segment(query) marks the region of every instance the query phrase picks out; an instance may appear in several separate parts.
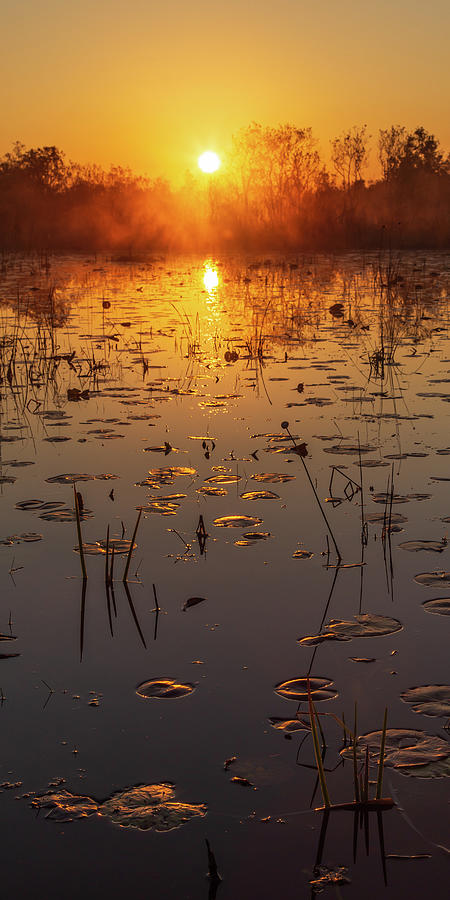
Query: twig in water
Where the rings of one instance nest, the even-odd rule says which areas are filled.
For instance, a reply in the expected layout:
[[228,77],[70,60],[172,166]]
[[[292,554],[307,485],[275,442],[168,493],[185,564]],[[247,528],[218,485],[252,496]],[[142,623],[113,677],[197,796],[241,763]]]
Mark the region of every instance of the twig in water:
[[281,427],[286,430],[290,437],[296,450],[297,454],[300,458],[311,487],[320,510],[327,527],[335,549],[339,562],[341,561],[342,557],[340,552],[332,530],[326,515],[323,509],[315,487],[305,462],[304,457],[307,453],[306,443],[296,447],[294,438],[290,432],[288,422],[285,421],[281,423]]

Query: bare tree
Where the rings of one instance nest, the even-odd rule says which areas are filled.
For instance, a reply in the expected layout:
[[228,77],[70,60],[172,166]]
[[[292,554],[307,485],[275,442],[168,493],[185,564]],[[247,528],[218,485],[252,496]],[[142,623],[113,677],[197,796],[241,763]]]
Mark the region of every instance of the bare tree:
[[341,181],[345,190],[349,190],[356,182],[362,180],[363,172],[367,165],[369,155],[368,142],[371,136],[367,134],[367,125],[359,126],[354,126],[348,131],[343,133],[331,141],[332,149],[331,157],[334,168]]

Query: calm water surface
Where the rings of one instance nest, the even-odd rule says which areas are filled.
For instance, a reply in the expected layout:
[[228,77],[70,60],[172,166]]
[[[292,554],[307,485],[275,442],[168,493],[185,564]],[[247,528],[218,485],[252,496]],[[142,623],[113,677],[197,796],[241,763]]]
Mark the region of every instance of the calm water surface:
[[[356,701],[359,735],[381,729],[386,705],[389,727],[423,731],[448,743],[447,716],[418,713],[400,695],[417,686],[448,685],[448,617],[429,613],[423,602],[450,596],[448,534],[450,511],[449,435],[450,391],[449,303],[450,264],[447,257],[417,254],[395,258],[354,255],[300,259],[176,258],[134,262],[84,258],[4,259],[1,277],[1,566],[0,632],[17,639],[2,642],[1,674],[2,881],[6,895],[53,898],[111,896],[211,898],[204,838],[209,837],[222,877],[218,898],[310,897],[322,819],[311,735],[306,729],[288,734],[269,720],[296,718],[298,703],[274,693],[278,683],[308,675],[328,679],[337,695],[316,705],[352,725]],[[398,807],[383,815],[386,886],[376,814],[372,814],[367,854],[363,828],[353,860],[353,814],[331,815],[321,865],[345,868],[350,883],[324,888],[331,896],[415,898],[432,889],[437,897],[448,879],[449,765],[440,778],[385,767],[384,794],[394,798]],[[169,831],[126,829],[100,814],[64,822],[31,805],[35,795],[61,790],[102,801],[129,787],[173,782],[179,803],[206,805],[206,812]],[[341,758],[342,729],[332,715],[322,716],[328,786],[333,803],[353,800],[352,763]],[[325,633],[331,620],[351,622],[364,613],[397,621],[388,634],[300,643],[299,639]],[[106,590],[100,540],[130,539],[140,507],[144,507],[126,591],[121,581],[126,556],[115,553],[113,590]],[[144,699],[135,692],[144,681],[167,677],[195,687],[189,695],[174,699]],[[73,480],[84,503],[83,540],[101,552],[86,555],[89,580],[83,592],[73,508]],[[344,563],[337,570],[335,550],[303,465],[304,459]],[[413,580],[421,573],[439,573],[432,585]],[[251,517],[231,526],[216,524],[222,517]],[[402,542],[437,542],[431,547],[401,548]],[[201,515],[207,535],[205,543],[195,534]],[[390,540],[383,531],[383,518],[392,514]],[[378,496],[392,487],[393,504]],[[301,703],[298,716],[308,721],[307,704]],[[306,443],[307,457],[291,451]],[[437,756],[446,763],[445,743]],[[155,613],[154,584],[160,609]]]

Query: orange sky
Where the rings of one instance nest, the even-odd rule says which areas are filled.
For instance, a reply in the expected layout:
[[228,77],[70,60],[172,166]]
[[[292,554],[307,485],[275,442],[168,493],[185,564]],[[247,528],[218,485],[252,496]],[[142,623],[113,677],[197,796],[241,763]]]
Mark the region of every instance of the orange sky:
[[207,148],[223,152],[232,133],[252,120],[273,125],[285,122],[312,127],[327,158],[330,138],[351,125],[367,123],[370,133],[396,122],[413,129],[420,123],[437,135],[446,150],[450,149],[450,85],[448,59],[450,4],[445,0],[379,0],[370,4],[360,0],[213,0],[77,0],[76,5],[57,0],[2,0],[2,24],[0,154],[5,153],[18,138],[28,146],[55,144],[77,162],[128,165],[139,172],[179,179],[188,167],[195,171],[197,155]]

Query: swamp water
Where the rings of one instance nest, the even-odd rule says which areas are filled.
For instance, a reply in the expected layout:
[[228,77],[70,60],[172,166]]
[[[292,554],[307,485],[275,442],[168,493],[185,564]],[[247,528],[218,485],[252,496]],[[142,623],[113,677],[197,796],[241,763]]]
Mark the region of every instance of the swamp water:
[[[321,891],[348,898],[445,896],[449,856],[450,696],[448,660],[450,477],[449,262],[445,256],[410,254],[397,258],[350,255],[301,259],[158,259],[136,262],[75,258],[5,258],[1,275],[1,558],[3,587],[0,608],[2,883],[7,897],[94,897],[241,898],[310,897]],[[353,800],[353,762],[339,719],[352,728],[356,702],[361,751],[368,747],[370,782],[376,781],[383,712],[389,707],[383,794],[394,799],[396,808],[360,821],[342,812],[332,813],[324,836],[321,798],[309,721],[307,675],[325,738],[324,768],[332,803]],[[73,483],[79,493],[88,580],[83,586],[74,507]],[[137,516],[142,509],[126,587],[121,581]],[[224,880],[208,880],[207,837]],[[104,584],[108,525],[108,570],[114,548],[113,583]]]

